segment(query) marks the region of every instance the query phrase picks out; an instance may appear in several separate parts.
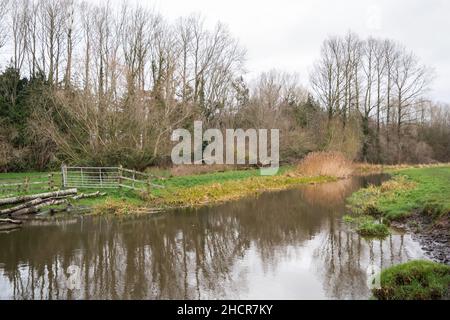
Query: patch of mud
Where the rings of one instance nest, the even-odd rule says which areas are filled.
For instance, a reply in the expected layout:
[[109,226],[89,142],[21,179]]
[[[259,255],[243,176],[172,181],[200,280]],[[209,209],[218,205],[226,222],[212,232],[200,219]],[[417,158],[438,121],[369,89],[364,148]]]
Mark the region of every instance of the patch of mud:
[[434,219],[428,215],[416,213],[402,221],[393,223],[392,226],[402,228],[411,233],[414,240],[418,241],[428,257],[435,261],[449,265],[450,265],[450,213],[443,217],[437,220]]

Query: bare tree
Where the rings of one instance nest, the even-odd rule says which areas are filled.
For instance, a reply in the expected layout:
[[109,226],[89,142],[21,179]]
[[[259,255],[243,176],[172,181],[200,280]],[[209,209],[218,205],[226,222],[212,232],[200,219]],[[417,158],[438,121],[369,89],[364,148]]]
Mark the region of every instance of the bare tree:
[[361,111],[363,140],[362,155],[362,159],[367,162],[370,134],[369,121],[376,104],[373,104],[372,92],[375,81],[376,73],[375,67],[376,57],[376,42],[373,38],[369,38],[364,44],[363,48],[362,63],[362,68],[364,76],[364,87],[363,100]]
[[14,52],[13,59],[13,64],[14,68],[20,72],[22,68],[25,59],[27,47],[27,22],[30,8],[29,7],[29,1],[25,1],[17,4],[12,10],[11,16],[12,16],[11,22],[12,26],[11,31],[12,29],[13,48]]
[[394,88],[396,96],[396,123],[397,145],[397,162],[401,163],[402,141],[402,129],[404,125],[415,119],[415,104],[419,102],[422,96],[426,91],[431,80],[431,74],[428,68],[420,64],[416,56],[412,53],[406,52],[403,48],[394,66],[394,74],[393,76]]
[[38,35],[39,31],[38,10],[38,2],[30,0],[28,2],[28,6],[29,12],[32,12],[34,14],[28,14],[26,22],[27,56],[29,68],[29,72],[31,77],[35,77],[38,71],[40,72],[44,72],[44,66],[40,67],[38,59],[38,42],[39,40]]
[[331,38],[331,39],[326,40],[322,46],[320,60],[315,64],[313,72],[310,78],[311,84],[319,99],[323,104],[327,112],[330,121],[337,112],[339,104],[338,100],[340,96],[339,92],[339,84],[341,81],[339,78],[339,74],[337,71],[338,67],[337,66],[340,62],[336,61],[336,39]]
[[[386,85],[386,103],[385,110],[386,124],[386,128],[388,131],[390,127],[391,117],[391,103],[392,99],[391,99],[393,84],[393,70],[397,60],[398,56],[398,52],[396,49],[396,44],[389,40],[385,40],[383,44],[383,48],[385,61]],[[390,137],[389,132],[386,136],[387,145],[389,146]]]
[[81,27],[83,51],[82,67],[83,73],[82,78],[84,90],[85,93],[88,93],[91,88],[90,76],[91,68],[90,70],[91,58],[93,25],[93,18],[92,9],[87,2],[82,2],[79,6],[79,10],[84,13],[80,15],[81,19]]
[[0,48],[2,48],[5,44],[7,37],[8,32],[8,28],[6,26],[6,21],[8,12],[10,8],[9,5],[9,0],[0,0]]
[[40,26],[41,24],[41,32],[37,33],[40,35],[41,47],[42,63],[44,67],[44,72],[46,72],[48,76],[48,81],[53,84],[58,84],[59,78],[59,73],[61,68],[60,64],[63,52],[64,40],[64,32],[65,16],[63,2],[55,0],[42,0],[40,3],[38,15]]
[[64,78],[64,82],[65,88],[69,88],[71,84],[72,76],[73,55],[74,45],[74,39],[76,30],[75,29],[75,8],[73,0],[65,0],[63,3],[64,17],[65,23],[64,30],[65,28],[66,48],[66,66]]

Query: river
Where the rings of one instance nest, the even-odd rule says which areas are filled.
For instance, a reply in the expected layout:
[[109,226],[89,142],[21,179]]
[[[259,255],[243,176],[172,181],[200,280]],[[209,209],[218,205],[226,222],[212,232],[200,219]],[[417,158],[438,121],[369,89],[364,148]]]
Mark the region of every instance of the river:
[[18,230],[0,233],[0,299],[365,299],[369,298],[368,275],[388,266],[425,256],[423,250],[409,235],[397,233],[382,241],[363,239],[341,220],[346,211],[344,198],[368,183],[379,184],[385,176],[371,176],[353,178],[325,184],[305,186],[284,191],[265,193],[255,197],[197,209],[181,209],[159,214],[127,217],[101,216],[79,216],[54,222],[35,222]]

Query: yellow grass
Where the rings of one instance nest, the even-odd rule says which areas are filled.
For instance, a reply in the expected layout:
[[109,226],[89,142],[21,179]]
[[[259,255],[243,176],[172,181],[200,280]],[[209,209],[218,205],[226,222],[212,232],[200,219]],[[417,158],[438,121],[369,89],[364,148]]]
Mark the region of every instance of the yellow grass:
[[235,200],[243,197],[255,195],[265,191],[271,191],[287,189],[296,185],[317,183],[335,180],[330,177],[291,177],[284,175],[282,176],[260,177],[253,177],[238,181],[227,181],[220,183],[216,183],[205,185],[201,185],[190,188],[183,188],[172,192],[162,193],[158,199],[154,199],[154,204],[159,204],[165,206],[199,206],[207,204]]
[[300,163],[297,167],[296,173],[303,176],[328,176],[338,178],[345,178],[350,176],[353,172],[353,166],[352,162],[345,157],[342,153],[338,152],[312,152],[307,155]]

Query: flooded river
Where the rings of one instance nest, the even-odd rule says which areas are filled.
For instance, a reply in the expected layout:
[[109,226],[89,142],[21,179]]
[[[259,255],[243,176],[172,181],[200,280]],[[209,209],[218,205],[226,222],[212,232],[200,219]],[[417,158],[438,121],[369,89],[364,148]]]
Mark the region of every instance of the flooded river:
[[425,256],[420,247],[409,235],[395,234],[383,241],[363,239],[342,222],[342,216],[346,213],[345,198],[357,189],[370,183],[379,184],[383,176],[353,178],[337,182],[299,188],[280,192],[266,193],[258,197],[197,209],[184,209],[157,215],[119,218],[115,217],[80,217],[55,223],[36,223],[14,231],[0,233],[0,299],[242,299],[366,299],[371,295],[367,284],[368,274],[390,265]]

